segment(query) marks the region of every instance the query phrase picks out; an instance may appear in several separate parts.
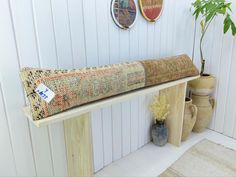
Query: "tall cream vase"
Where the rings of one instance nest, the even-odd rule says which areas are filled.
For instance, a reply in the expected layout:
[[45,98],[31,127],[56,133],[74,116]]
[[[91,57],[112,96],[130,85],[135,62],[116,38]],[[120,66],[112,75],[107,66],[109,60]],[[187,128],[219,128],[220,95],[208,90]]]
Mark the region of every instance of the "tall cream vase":
[[188,83],[188,86],[192,93],[192,97],[193,103],[194,104],[197,106],[198,110],[196,122],[193,129],[194,132],[201,132],[205,130],[208,126],[212,118],[213,111],[214,107],[215,100],[209,97],[209,95],[213,93],[214,90],[216,85],[216,79],[213,75],[207,74],[202,74],[201,77]]
[[188,82],[188,86],[190,89],[192,93],[192,94],[197,95],[209,95],[214,91],[216,84],[216,79],[213,75],[207,74],[203,74],[201,77],[195,80]]

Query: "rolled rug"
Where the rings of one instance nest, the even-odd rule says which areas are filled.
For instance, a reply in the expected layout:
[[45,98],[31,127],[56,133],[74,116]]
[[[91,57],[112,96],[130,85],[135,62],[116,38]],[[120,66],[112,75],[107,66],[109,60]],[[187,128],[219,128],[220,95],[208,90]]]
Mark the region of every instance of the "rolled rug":
[[20,74],[29,102],[33,119],[35,120],[39,120],[72,108],[88,103],[116,95],[145,87],[157,85],[162,83],[187,77],[199,75],[199,72],[187,55],[181,55],[177,56],[156,60],[149,60],[129,62],[118,64],[108,65],[97,67],[93,67],[67,70],[51,69],[23,68]]

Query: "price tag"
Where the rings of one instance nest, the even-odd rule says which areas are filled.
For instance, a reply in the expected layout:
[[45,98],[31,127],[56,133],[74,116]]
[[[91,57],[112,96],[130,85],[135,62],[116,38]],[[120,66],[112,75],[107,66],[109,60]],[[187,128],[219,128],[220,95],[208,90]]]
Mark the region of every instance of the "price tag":
[[41,83],[35,90],[35,91],[42,99],[48,103],[55,97],[55,93],[46,86],[45,85]]

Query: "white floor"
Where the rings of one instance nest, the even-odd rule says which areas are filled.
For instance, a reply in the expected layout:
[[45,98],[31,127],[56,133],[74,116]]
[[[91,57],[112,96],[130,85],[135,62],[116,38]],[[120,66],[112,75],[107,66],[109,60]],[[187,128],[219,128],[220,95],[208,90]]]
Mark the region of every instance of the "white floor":
[[204,133],[198,134],[193,133],[187,141],[182,143],[181,147],[178,148],[168,144],[162,148],[155,146],[151,143],[146,145],[137,151],[111,164],[95,174],[95,177],[124,177],[122,176],[129,177],[156,177],[160,174],[179,158],[185,151],[198,142],[205,138],[217,143],[236,150],[236,140],[230,138],[223,135],[207,129]]

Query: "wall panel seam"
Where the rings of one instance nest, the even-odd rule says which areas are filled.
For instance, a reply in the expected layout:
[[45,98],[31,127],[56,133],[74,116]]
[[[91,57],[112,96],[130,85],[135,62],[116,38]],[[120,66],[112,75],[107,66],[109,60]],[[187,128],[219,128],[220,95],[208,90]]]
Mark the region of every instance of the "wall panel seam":
[[[216,71],[218,71],[217,75],[220,73],[221,69],[220,65],[221,67],[222,54],[222,50],[223,46],[221,46],[220,53],[220,57],[219,55],[220,59],[219,66],[218,65],[218,70]],[[220,131],[216,130],[216,125],[217,121],[216,117],[217,118],[216,112],[217,114],[217,109],[216,108],[214,109],[215,121],[214,130],[218,132]],[[219,79],[216,86],[216,88],[215,93],[217,99],[218,97],[219,83]],[[223,43],[224,36],[223,38],[222,36],[221,43]]]
[[236,118],[236,104],[235,106],[235,110],[234,108],[235,112],[234,115],[231,117],[235,120],[234,121],[233,133],[232,138],[234,138],[235,140],[236,137],[233,136],[236,134],[236,120],[235,122]]
[[[97,54],[98,56],[97,55],[98,59],[98,65],[102,64],[100,62],[99,47],[98,31],[98,30],[97,15],[95,15],[95,19],[96,23],[95,21],[96,27],[96,34],[97,48]],[[95,8],[95,14],[97,14],[97,0],[95,0],[95,4],[94,2]]]
[[71,24],[70,20],[69,7],[68,0],[64,0],[66,1],[66,8],[67,14],[68,26],[69,30],[70,42],[70,47],[71,51],[72,59],[73,68],[75,68],[75,60],[73,50],[72,36],[71,29]]
[[230,68],[232,61],[233,47],[231,47],[230,54],[230,60],[229,65],[230,69],[229,67],[230,72],[229,70],[228,75],[226,79],[227,83],[226,85],[227,85],[226,100],[224,107],[224,111],[223,122],[223,130],[222,131],[224,132],[225,118],[225,114],[227,102],[229,94],[229,86],[230,82],[229,84],[230,78],[231,66]]
[[123,133],[124,130],[123,125],[123,107],[121,103],[121,110],[120,108],[121,114],[121,118],[120,116],[121,122],[121,157],[125,156],[124,155],[124,151],[123,146],[124,148],[123,138],[124,134]]
[[225,122],[226,116],[225,118],[226,114],[226,110],[227,102],[229,101],[227,101],[229,97],[230,80],[230,74],[232,70],[231,63],[232,65],[233,50],[234,42],[233,40],[233,45],[231,49],[230,56],[229,70],[228,77],[226,78],[227,80],[226,99],[225,105],[222,106],[224,106],[224,110],[223,123],[224,124],[223,127],[223,131],[224,133],[225,126]]
[[34,0],[31,0],[31,8],[33,19],[34,35],[35,33],[34,37],[35,35],[36,46],[38,59],[39,65],[39,66],[43,65],[41,63],[40,57],[41,59],[40,53],[39,40],[37,28],[35,13],[34,4]]
[[11,24],[12,25],[13,37],[15,45],[16,52],[18,64],[19,69],[21,65],[20,62],[20,57],[19,50],[17,45],[16,32],[14,24],[13,16],[13,12],[11,6],[10,0],[8,0],[8,6],[10,14]]
[[54,45],[56,58],[57,64],[57,69],[59,66],[59,62],[58,51],[57,42],[55,30],[55,24],[53,11],[52,4],[52,0],[48,0],[50,1],[50,9],[52,24],[53,33]]
[[84,35],[83,33],[84,37],[84,41],[85,47],[84,45],[85,49],[85,53],[86,61],[85,59],[86,63],[86,66],[88,66],[87,55],[87,49],[86,40],[85,27],[84,11],[84,0],[81,0],[82,8],[83,19],[82,17],[83,25],[83,31]]
[[49,147],[50,153],[50,155],[52,167],[53,176],[55,176],[55,170],[54,167],[55,169],[54,164],[55,164],[54,159],[52,153],[53,149],[51,141],[52,138],[51,133],[49,126],[47,126],[47,133],[49,141],[49,145],[50,149]]
[[102,132],[102,141],[103,155],[103,166],[105,166],[105,153],[104,148],[105,150],[104,139],[104,134],[103,127],[104,129],[103,124],[104,121],[103,116],[103,111],[101,111],[101,120],[102,124],[101,122]]
[[[111,127],[113,128],[111,130],[113,131],[111,133],[112,133],[112,162],[114,161],[113,159],[114,159],[114,132],[113,129],[114,127],[113,127],[113,121],[115,120],[113,119],[113,111],[111,110]],[[113,107],[113,106],[112,106]],[[113,108],[112,109],[113,109]]]
[[11,156],[13,156],[14,166],[16,174],[16,175],[18,174],[17,171],[15,156],[13,148],[12,140],[12,136],[10,131],[8,118],[5,104],[6,104],[5,98],[3,94],[1,83],[0,84],[0,95],[2,96],[3,106],[4,113],[3,114],[5,115],[7,126],[8,132],[10,139],[11,151],[13,155]]
[[196,22],[195,20],[194,27],[194,31],[193,42],[192,55],[192,61],[194,62],[195,46],[196,47],[195,45],[197,44],[195,44],[196,40]]
[[[213,53],[212,51],[210,58],[210,67],[209,71],[211,74],[212,66],[212,57]],[[216,20],[216,19],[213,20],[213,24],[210,25],[213,25],[213,31],[214,33],[215,29],[216,24],[215,26]],[[213,41],[215,40],[212,40],[212,44],[211,47],[213,50],[214,42]]]

